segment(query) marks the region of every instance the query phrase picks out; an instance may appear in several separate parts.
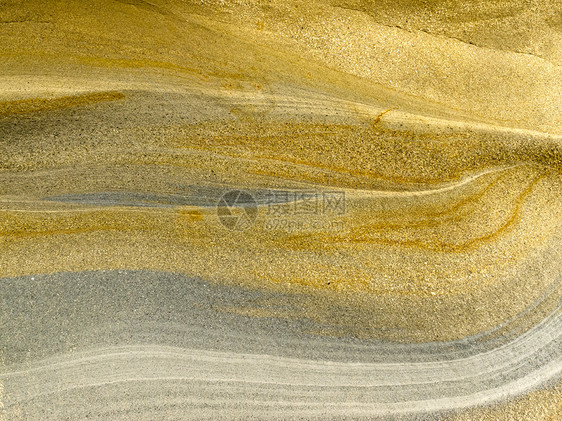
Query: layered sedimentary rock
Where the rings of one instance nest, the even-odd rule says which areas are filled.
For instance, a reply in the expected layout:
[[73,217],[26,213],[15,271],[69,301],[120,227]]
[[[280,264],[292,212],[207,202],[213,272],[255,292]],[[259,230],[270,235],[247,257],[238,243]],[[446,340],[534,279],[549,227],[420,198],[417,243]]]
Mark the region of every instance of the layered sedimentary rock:
[[5,2],[0,5],[0,363],[0,416],[9,419],[202,419],[362,418],[407,416],[432,418],[556,417],[560,410],[560,327],[562,92],[560,7],[554,2],[349,2],[93,1]]

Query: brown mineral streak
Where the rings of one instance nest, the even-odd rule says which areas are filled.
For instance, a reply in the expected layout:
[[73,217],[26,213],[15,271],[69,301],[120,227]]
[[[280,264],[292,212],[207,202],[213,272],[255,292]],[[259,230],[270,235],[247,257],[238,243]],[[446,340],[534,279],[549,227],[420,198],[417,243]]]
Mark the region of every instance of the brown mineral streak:
[[[562,57],[559,4],[553,0],[522,5],[514,1],[409,1],[325,0],[274,2],[76,0],[45,2],[29,0],[0,5],[0,278],[120,270],[158,271],[200,278],[213,285],[260,296],[248,301],[213,304],[213,312],[255,320],[302,322],[314,337],[408,344],[442,343],[494,332],[501,339],[536,332],[560,308],[562,259]],[[239,189],[258,197],[267,190],[345,193],[344,214],[302,217],[291,214],[278,218],[299,228],[295,232],[275,226],[267,204],[258,202],[256,222],[246,231],[229,231],[220,221],[217,205],[222,192]],[[490,406],[465,408],[443,416],[456,420],[560,419],[562,396],[559,378],[548,384]],[[0,420],[7,394],[0,377]],[[24,419],[17,404],[9,409],[16,419]],[[316,228],[302,228],[303,222],[323,222]]]

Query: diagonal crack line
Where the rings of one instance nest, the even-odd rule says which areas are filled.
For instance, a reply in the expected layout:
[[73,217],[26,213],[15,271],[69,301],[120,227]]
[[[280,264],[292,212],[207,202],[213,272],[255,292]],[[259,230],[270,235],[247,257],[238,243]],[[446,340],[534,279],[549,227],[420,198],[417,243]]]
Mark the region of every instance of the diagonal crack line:
[[400,25],[394,25],[386,24],[376,20],[376,19],[363,11],[337,5],[333,7],[366,14],[376,24],[384,27],[398,29],[412,34],[423,33],[435,37],[454,40],[462,43],[466,45],[469,45],[493,51],[498,51],[522,55],[531,56],[558,68],[562,66],[536,54],[519,50],[512,50],[497,48],[481,45],[453,36],[433,33],[427,30],[417,28],[413,29],[406,28]]

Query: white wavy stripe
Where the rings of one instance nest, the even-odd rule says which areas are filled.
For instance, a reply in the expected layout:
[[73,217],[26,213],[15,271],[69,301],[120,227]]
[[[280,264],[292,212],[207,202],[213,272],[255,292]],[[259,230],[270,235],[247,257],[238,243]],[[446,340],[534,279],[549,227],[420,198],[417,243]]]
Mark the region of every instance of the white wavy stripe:
[[[153,382],[178,382],[209,383],[220,389],[220,385],[229,383],[228,390],[236,395],[236,390],[231,383],[245,384],[236,398],[243,406],[246,394],[266,385],[276,385],[297,391],[304,388],[325,388],[302,403],[310,414],[330,406],[330,415],[337,415],[337,410],[345,408],[345,413],[378,415],[392,413],[446,410],[483,404],[523,393],[559,375],[562,371],[562,352],[553,341],[559,339],[562,332],[562,316],[558,311],[544,321],[513,341],[490,351],[464,358],[442,361],[394,363],[363,363],[320,361],[264,355],[242,354],[151,345],[102,348],[85,352],[62,355],[37,363],[28,369],[6,372],[0,375],[6,390],[5,402],[6,407],[33,399],[71,390],[105,386],[133,382]],[[378,401],[381,391],[368,388],[395,390],[403,387],[414,387],[415,394],[429,398],[390,402]],[[349,389],[363,394],[368,401],[350,400],[341,389]],[[444,397],[444,391],[462,390],[469,383],[472,394]],[[547,360],[539,358],[539,351],[551,346]],[[271,404],[254,398],[248,405]],[[334,393],[341,393],[341,400],[334,400]],[[280,405],[276,399],[284,395],[280,393],[271,398]]]

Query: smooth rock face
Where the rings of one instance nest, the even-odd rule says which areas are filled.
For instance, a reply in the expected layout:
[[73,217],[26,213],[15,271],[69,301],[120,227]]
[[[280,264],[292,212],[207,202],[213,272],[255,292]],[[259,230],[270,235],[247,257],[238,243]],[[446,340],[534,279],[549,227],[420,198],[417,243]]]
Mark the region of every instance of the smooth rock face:
[[562,420],[562,31],[559,1],[286,1],[34,1],[0,2],[0,420],[373,419]]

